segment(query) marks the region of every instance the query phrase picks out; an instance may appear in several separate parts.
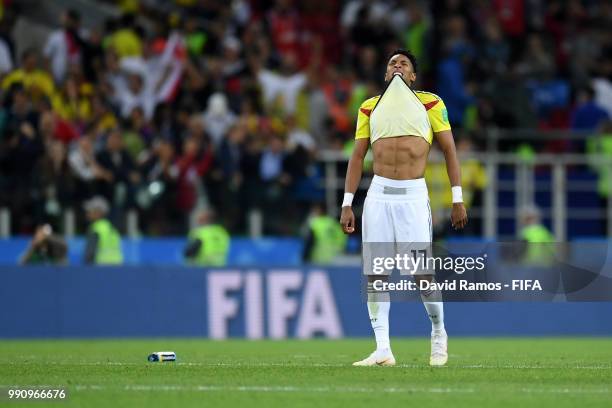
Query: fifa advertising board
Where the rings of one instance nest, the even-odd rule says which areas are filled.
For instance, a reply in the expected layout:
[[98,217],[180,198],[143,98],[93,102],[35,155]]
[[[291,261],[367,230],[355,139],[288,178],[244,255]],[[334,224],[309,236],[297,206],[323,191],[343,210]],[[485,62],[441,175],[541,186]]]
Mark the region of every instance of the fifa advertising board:
[[[193,267],[50,267],[9,267],[2,268],[3,281],[0,290],[0,338],[199,337],[218,339],[231,338],[313,338],[370,337],[371,329],[366,310],[363,274],[360,267],[270,267],[205,269]],[[522,276],[515,270],[483,275],[480,271],[445,277],[437,276],[445,297],[446,326],[450,334],[468,336],[507,335],[612,335],[612,303],[591,288],[605,287],[606,283],[595,276],[590,284],[573,283],[590,298],[580,298],[573,294],[550,293],[549,286],[556,281],[541,274],[536,285],[532,274],[522,270]],[[392,336],[429,336],[430,324],[424,313],[417,288],[409,277],[398,275],[396,279],[376,286],[393,291],[390,319],[394,322]],[[522,282],[512,282],[511,272]]]

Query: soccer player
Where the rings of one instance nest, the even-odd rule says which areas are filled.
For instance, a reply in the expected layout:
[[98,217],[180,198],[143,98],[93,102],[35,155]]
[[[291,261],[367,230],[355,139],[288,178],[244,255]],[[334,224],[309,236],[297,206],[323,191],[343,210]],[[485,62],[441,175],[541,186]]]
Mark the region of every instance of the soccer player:
[[[413,54],[405,50],[397,50],[389,58],[385,75],[386,88],[382,95],[371,98],[363,102],[358,112],[355,147],[348,165],[340,222],[346,234],[354,232],[355,218],[351,205],[362,175],[363,161],[370,145],[372,146],[374,175],[364,204],[362,226],[362,239],[364,247],[364,272],[368,277],[368,311],[376,341],[377,348],[370,356],[353,364],[358,366],[395,365],[395,359],[391,350],[389,336],[389,322],[390,294],[374,289],[374,280],[388,279],[388,275],[374,275],[367,264],[366,250],[372,251],[368,244],[383,243],[396,248],[403,244],[411,243],[432,244],[431,213],[427,188],[423,177],[431,144],[434,136],[444,154],[453,197],[451,224],[456,229],[461,229],[467,224],[467,216],[462,197],[460,167],[445,105],[437,95],[412,89],[417,73],[417,61]],[[440,290],[421,291],[421,297],[432,324],[430,366],[441,366],[447,363],[447,335],[444,327],[443,308]],[[423,279],[434,283],[434,271],[423,270],[414,275],[417,283]]]

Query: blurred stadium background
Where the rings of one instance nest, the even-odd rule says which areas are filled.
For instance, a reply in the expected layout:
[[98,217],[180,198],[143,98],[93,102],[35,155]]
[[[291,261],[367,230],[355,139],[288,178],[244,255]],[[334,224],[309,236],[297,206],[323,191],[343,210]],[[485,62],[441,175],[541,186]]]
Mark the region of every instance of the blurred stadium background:
[[[464,193],[470,218],[467,231],[450,231],[447,211],[451,201],[444,161],[434,144],[427,171],[437,242],[530,240],[524,229],[531,224],[550,234],[546,241],[607,243],[612,235],[612,2],[591,0],[394,1],[284,0],[135,0],[113,1],[75,0],[1,0],[0,5],[0,258],[3,282],[0,303],[4,311],[0,320],[0,338],[172,336],[268,338],[370,336],[366,309],[359,296],[359,232],[345,241],[316,233],[312,223],[316,211],[337,219],[359,103],[381,91],[385,60],[394,48],[410,48],[419,60],[418,88],[439,94],[446,104],[462,163]],[[612,335],[610,303],[492,304],[449,305],[447,315],[450,335]],[[121,236],[120,256],[99,257],[90,251],[92,230],[85,208],[88,203],[105,213]],[[193,233],[201,222],[214,222],[231,236],[227,257],[210,268],[200,261]],[[428,324],[419,304],[398,305],[412,320],[394,329],[393,335],[428,335]],[[358,215],[371,174],[368,163],[356,202]],[[317,247],[339,246],[338,252],[313,254]],[[98,241],[98,250],[117,236],[97,229],[111,238]]]

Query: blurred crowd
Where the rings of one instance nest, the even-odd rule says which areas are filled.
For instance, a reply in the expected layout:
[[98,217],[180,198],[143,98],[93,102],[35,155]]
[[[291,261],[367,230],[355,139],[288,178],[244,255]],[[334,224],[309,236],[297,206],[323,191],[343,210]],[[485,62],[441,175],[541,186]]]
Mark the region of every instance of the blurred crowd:
[[[61,231],[63,210],[71,207],[76,213],[80,232],[84,230],[83,201],[101,194],[111,205],[111,219],[123,230],[127,211],[138,211],[141,231],[149,235],[183,235],[189,230],[190,214],[201,208],[214,208],[231,233],[245,233],[251,209],[261,209],[265,218],[264,234],[295,234],[313,202],[322,199],[322,170],[316,154],[324,149],[349,152],[353,138],[356,113],[361,101],[383,90],[383,72],[390,50],[409,48],[419,60],[418,88],[436,93],[444,99],[457,139],[481,140],[489,128],[573,129],[594,132],[612,116],[612,2],[607,1],[481,0],[450,0],[430,2],[411,0],[314,0],[302,2],[291,0],[141,0],[103,1],[119,10],[116,17],[106,17],[96,25],[84,26],[82,13],[67,8],[40,47],[21,49],[13,27],[31,11],[16,1],[4,0],[0,9],[0,98],[0,206],[11,209],[13,234],[29,233],[44,221]],[[479,143],[468,142],[469,149],[479,149]],[[563,149],[582,149],[570,144]]]

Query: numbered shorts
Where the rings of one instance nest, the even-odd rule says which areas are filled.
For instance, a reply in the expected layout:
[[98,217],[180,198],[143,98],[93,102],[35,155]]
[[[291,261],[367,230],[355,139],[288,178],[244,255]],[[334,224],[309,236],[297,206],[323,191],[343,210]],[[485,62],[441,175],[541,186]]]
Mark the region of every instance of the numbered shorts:
[[[404,180],[394,180],[374,175],[364,205],[362,220],[362,234],[364,275],[388,275],[394,269],[405,275],[420,274],[430,274],[434,272],[427,270],[425,259],[419,261],[418,258],[425,258],[431,255],[432,229],[431,212],[427,187],[424,179]],[[389,258],[393,259],[394,268],[389,268],[391,262]]]

